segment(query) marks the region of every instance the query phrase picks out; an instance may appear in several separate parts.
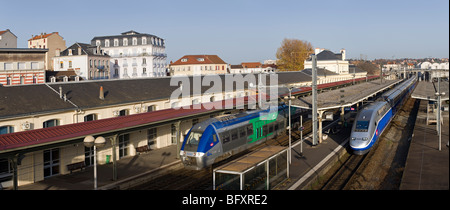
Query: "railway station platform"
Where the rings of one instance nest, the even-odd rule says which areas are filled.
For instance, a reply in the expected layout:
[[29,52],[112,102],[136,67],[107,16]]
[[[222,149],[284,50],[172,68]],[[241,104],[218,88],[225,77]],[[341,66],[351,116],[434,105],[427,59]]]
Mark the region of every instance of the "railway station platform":
[[[157,149],[131,157],[125,157],[117,161],[117,167],[118,179],[115,181],[112,180],[113,174],[112,164],[97,165],[97,170],[98,190],[122,189],[126,189],[130,186],[143,182],[152,178],[151,176],[158,176],[158,170],[163,169],[182,167],[182,162],[178,159],[176,159],[177,147],[175,144],[164,148]],[[82,171],[78,170],[69,175],[59,175],[45,179],[45,180],[30,184],[19,186],[19,190],[94,190],[94,167],[87,167]]]
[[[304,141],[301,145],[300,142],[293,144],[292,149],[292,157],[289,171],[290,175],[286,182],[279,185],[273,189],[280,190],[303,190],[310,189],[311,185],[323,175],[333,164],[329,164],[336,162],[346,151],[351,130],[351,123],[350,126],[344,127],[336,134],[328,134],[326,139],[324,139],[322,143],[312,147],[312,136],[310,135],[304,137]],[[324,127],[324,130],[331,126],[336,124],[337,121]]]
[[442,112],[443,120],[441,143],[441,151],[439,151],[439,144],[438,135],[436,129],[436,124],[427,125],[426,121],[427,117],[427,100],[421,100],[419,110],[416,121],[413,134],[411,141],[405,168],[400,186],[400,190],[449,190],[449,147],[447,147],[449,139],[449,112]]

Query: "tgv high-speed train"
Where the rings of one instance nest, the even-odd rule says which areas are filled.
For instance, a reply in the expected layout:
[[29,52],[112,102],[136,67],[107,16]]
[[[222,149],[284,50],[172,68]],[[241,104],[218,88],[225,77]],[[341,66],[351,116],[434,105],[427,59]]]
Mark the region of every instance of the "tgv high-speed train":
[[[286,129],[289,108],[285,105],[281,105],[274,109],[248,111],[236,114],[225,115],[212,118],[195,125],[190,129],[184,140],[180,151],[180,155],[185,168],[200,170],[211,165],[215,162],[229,157],[246,149],[282,134]],[[301,110],[291,107],[291,116],[299,113]]]
[[350,146],[355,154],[360,155],[366,154],[371,148],[391,121],[406,99],[407,99],[414,89],[417,83],[417,77],[413,76],[399,85],[385,93],[381,97],[381,98],[364,108],[358,113],[353,124],[350,139]]

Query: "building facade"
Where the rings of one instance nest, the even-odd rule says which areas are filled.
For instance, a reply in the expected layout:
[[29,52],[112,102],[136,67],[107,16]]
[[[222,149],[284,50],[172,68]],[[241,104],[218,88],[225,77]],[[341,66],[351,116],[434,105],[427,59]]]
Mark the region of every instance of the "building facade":
[[110,56],[103,51],[100,46],[95,46],[88,44],[80,43],[76,43],[61,52],[57,50],[53,59],[55,71],[74,71],[75,74],[80,77],[84,80],[88,80],[109,79],[110,75]]
[[170,64],[170,76],[183,75],[199,75],[220,74],[227,74],[227,63],[220,58],[219,56],[215,55],[186,55],[181,58],[173,63]]
[[3,31],[0,31],[0,48],[17,48],[17,36],[12,33],[9,29],[7,29]]
[[[315,52],[317,60],[317,66],[318,68],[322,68],[338,74],[348,74],[349,72],[349,62],[345,60],[346,58],[346,54],[345,49],[340,50],[340,53],[336,54],[328,50],[319,48],[315,48]],[[307,69],[312,68],[312,61],[310,57],[309,59],[305,60],[304,64],[304,68]]]
[[28,84],[32,84],[45,83],[45,59],[48,49],[39,49],[17,48],[0,48],[0,85],[7,86]]
[[66,43],[62,36],[60,36],[58,32],[48,33],[42,33],[39,35],[34,36],[30,39],[28,41],[28,48],[33,48],[33,49],[37,48],[42,49],[48,49],[48,51],[45,58],[45,64],[44,68],[47,70],[54,70],[53,61],[52,59],[55,55],[56,50],[59,49],[61,50],[66,49]]
[[156,77],[162,77],[167,75],[166,70],[166,61],[167,55],[165,52],[165,40],[154,35],[139,33],[135,31],[129,31],[120,34],[122,35],[102,36],[94,37],[91,41],[91,45],[100,46],[110,57],[110,63],[111,69],[110,74],[110,78],[122,79],[123,78]]

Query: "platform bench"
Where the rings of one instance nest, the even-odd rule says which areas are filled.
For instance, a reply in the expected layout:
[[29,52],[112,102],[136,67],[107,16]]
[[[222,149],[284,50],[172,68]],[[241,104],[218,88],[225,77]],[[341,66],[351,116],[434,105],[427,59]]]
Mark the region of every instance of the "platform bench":
[[140,154],[141,153],[147,152],[152,150],[146,145],[143,146],[137,147],[136,148],[136,152]]
[[70,171],[70,175],[71,174],[73,170],[81,169],[82,172],[83,168],[85,168],[85,162],[83,161],[79,162],[78,162],[70,164],[67,165],[67,169]]

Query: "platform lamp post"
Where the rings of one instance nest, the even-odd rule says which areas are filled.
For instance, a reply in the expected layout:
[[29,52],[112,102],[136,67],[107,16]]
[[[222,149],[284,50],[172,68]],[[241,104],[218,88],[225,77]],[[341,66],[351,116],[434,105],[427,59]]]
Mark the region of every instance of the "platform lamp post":
[[444,96],[445,94],[445,92],[440,92],[440,78],[438,78],[438,92],[435,93],[435,94],[437,97],[438,108],[437,119],[437,127],[439,139],[439,151],[441,151],[441,118],[441,96]]
[[288,100],[289,101],[288,106],[288,111],[289,119],[288,117],[289,125],[289,155],[288,153],[289,159],[289,164],[291,164],[291,124],[292,126],[291,119],[291,100],[295,99],[296,98],[291,95],[293,87],[290,87],[288,88],[289,92],[289,98],[288,96],[284,96],[284,100]]
[[96,153],[97,147],[102,147],[106,144],[106,140],[104,137],[100,136],[96,138],[90,135],[89,135],[85,137],[83,142],[84,142],[85,147],[91,148],[92,146],[94,150],[94,190],[97,190],[97,155]]

